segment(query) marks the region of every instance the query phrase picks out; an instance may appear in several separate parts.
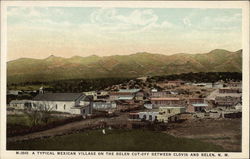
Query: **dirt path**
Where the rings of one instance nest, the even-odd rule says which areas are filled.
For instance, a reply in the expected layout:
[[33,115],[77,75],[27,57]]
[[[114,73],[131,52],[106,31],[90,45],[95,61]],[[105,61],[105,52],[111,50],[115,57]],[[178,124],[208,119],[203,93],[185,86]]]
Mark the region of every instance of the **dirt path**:
[[86,128],[97,126],[101,125],[100,124],[100,122],[105,122],[109,124],[112,123],[125,123],[127,120],[127,113],[124,113],[119,116],[110,118],[102,118],[88,119],[80,121],[73,122],[60,126],[50,129],[42,131],[32,133],[20,136],[9,137],[7,138],[7,142],[13,142],[17,141],[28,140],[38,138],[44,138],[52,136],[61,135],[65,134],[79,130]]

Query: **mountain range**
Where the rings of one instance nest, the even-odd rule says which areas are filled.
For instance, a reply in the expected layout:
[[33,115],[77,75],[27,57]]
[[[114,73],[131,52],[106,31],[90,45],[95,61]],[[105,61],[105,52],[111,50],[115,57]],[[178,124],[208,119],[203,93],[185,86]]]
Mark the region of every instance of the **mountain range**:
[[231,52],[226,50],[217,49],[207,53],[197,54],[185,54],[183,53],[171,55],[155,54],[144,52],[127,55],[118,55],[101,57],[94,55],[86,57],[76,56],[69,58],[57,57],[52,55],[44,59],[21,58],[19,59],[7,62],[7,79],[8,83],[17,83],[21,82],[61,80],[65,79],[94,78],[119,77],[119,78],[128,77],[133,77],[175,74],[191,72],[242,72],[242,49],[235,52]]

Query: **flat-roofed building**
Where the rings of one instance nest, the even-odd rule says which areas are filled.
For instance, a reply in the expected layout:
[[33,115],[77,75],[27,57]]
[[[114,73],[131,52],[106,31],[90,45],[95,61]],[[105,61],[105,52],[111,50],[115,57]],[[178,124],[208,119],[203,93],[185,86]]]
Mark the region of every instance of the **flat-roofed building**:
[[170,97],[166,97],[164,98],[151,98],[151,103],[153,104],[153,108],[157,108],[161,106],[179,106],[183,104],[183,100],[182,100],[179,98]]
[[162,122],[166,122],[167,123],[171,117],[176,115],[179,114],[184,113],[186,112],[186,108],[184,107],[159,107],[159,115],[157,116],[157,120]]
[[242,89],[240,88],[233,88],[227,87],[225,88],[221,88],[219,89],[219,93],[241,93],[242,91]]
[[224,106],[228,107],[229,106],[233,106],[237,105],[237,104],[242,102],[242,94],[240,93],[229,93],[225,94],[220,94],[215,97],[215,104],[218,106]]

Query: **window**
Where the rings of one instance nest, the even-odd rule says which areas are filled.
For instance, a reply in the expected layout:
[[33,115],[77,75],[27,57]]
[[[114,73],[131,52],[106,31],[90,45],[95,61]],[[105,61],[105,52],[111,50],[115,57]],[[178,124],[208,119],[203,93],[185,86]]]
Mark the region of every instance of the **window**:
[[64,103],[64,111],[66,109],[66,105]]
[[152,115],[149,115],[149,120],[152,120]]
[[85,114],[85,109],[82,109],[82,114]]
[[171,113],[171,111],[172,110],[168,109],[168,113]]
[[57,111],[57,105],[56,103],[55,108]]

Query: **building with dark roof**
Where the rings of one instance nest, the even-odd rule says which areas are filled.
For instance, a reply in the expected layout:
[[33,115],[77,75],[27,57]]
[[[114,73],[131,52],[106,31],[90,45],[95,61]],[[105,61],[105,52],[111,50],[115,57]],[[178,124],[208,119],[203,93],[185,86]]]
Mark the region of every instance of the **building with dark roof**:
[[92,109],[91,98],[90,98],[82,93],[47,93],[43,94],[39,94],[33,98],[32,105],[33,108],[46,108],[50,110],[75,114],[87,115],[92,113]]

